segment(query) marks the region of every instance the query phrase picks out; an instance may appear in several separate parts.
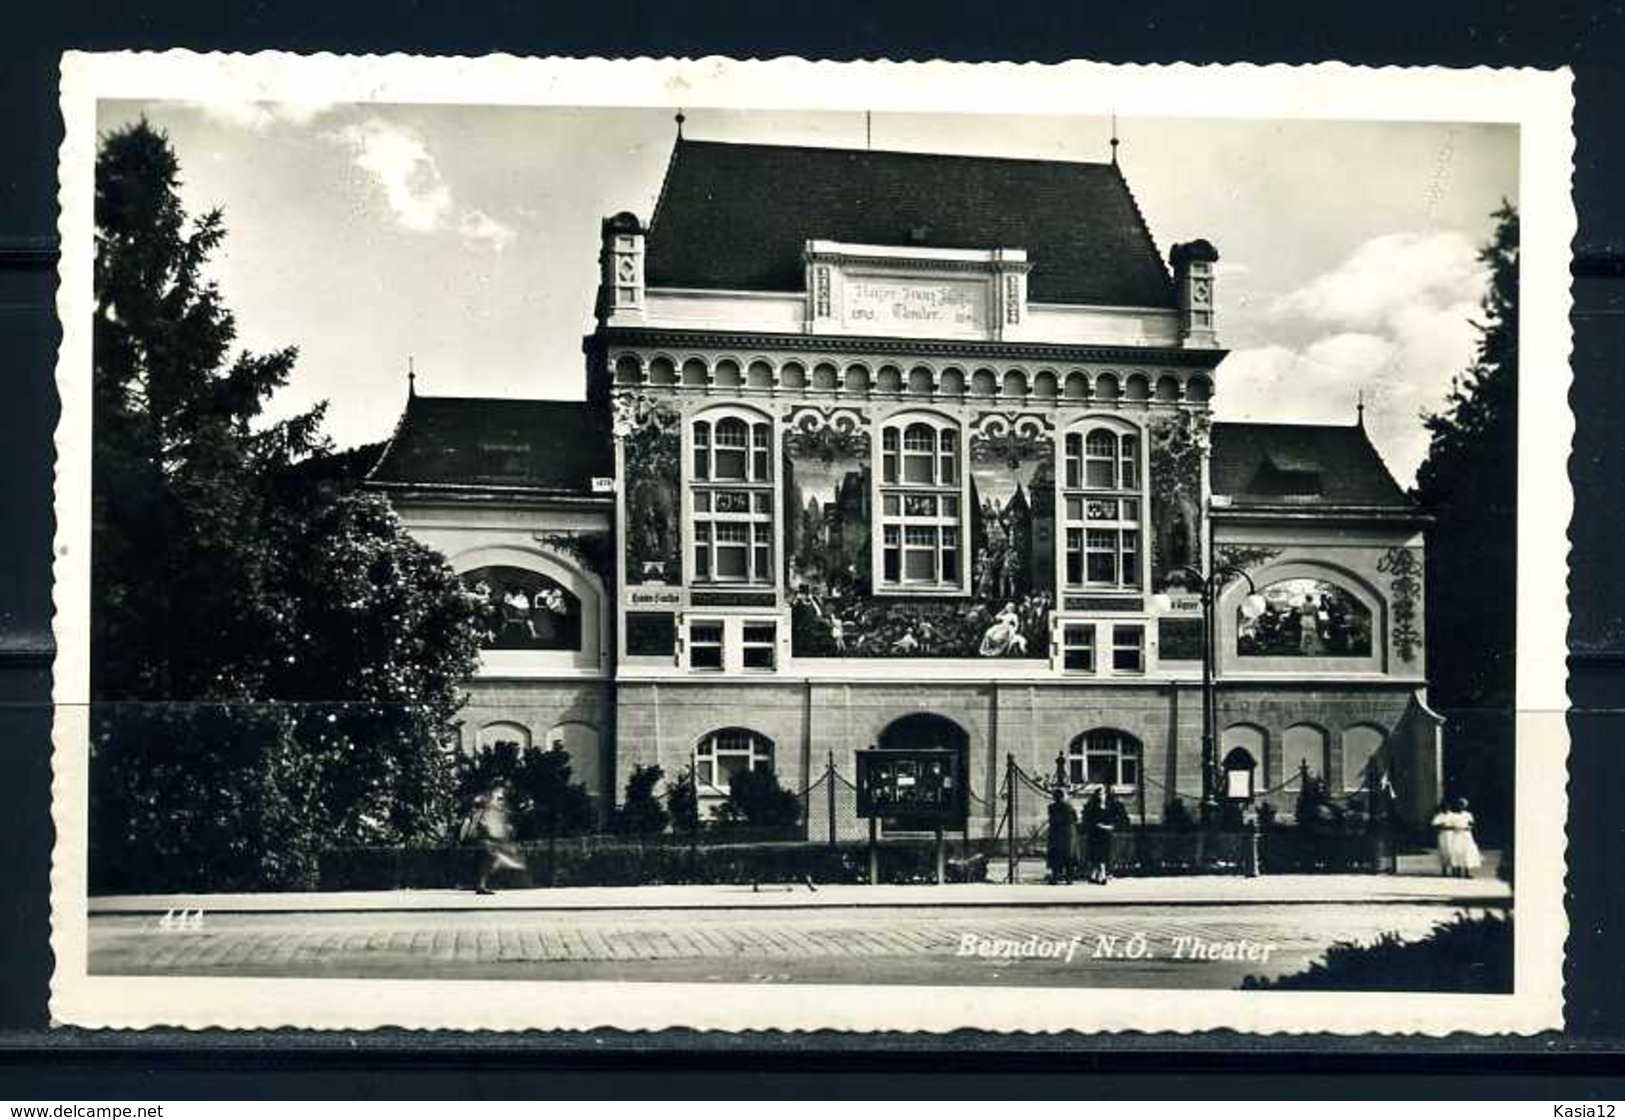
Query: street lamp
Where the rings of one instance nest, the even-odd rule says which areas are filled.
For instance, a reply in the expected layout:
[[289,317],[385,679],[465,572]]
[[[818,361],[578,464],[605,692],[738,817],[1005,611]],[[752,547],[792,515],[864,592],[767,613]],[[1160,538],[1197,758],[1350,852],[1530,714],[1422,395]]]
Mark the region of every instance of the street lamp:
[[[1217,714],[1215,676],[1215,662],[1217,643],[1217,618],[1216,605],[1225,588],[1237,577],[1246,582],[1249,593],[1241,608],[1248,618],[1256,618],[1265,610],[1266,604],[1249,575],[1241,568],[1220,564],[1206,574],[1191,566],[1180,566],[1169,573],[1170,580],[1181,576],[1181,582],[1195,582],[1203,611],[1202,674],[1202,795],[1200,817],[1204,826],[1213,824],[1217,819],[1220,780],[1216,733]],[[1172,598],[1164,591],[1155,597],[1158,607],[1165,611],[1172,606]]]

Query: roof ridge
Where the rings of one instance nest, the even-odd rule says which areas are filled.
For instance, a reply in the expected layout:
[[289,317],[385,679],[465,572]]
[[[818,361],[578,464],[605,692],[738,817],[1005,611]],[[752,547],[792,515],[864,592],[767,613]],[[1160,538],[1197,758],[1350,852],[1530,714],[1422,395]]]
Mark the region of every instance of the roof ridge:
[[652,231],[654,227],[666,198],[667,191],[677,159],[678,151],[683,145],[693,143],[705,143],[701,141],[691,141],[685,138],[680,127],[671,149],[658,193],[646,227],[646,232]]
[[363,477],[363,482],[371,482],[379,469],[389,457],[405,425],[408,414],[419,396],[414,391],[409,391],[405,405],[398,416],[389,438],[385,441],[378,458]]
[[1128,199],[1137,224],[1140,231],[1151,245],[1153,255],[1157,261],[1159,269],[1164,279],[1171,287],[1173,280],[1161,251],[1145,217],[1134,192],[1115,157],[1110,164]]
[[751,148],[791,152],[813,152],[838,153],[862,156],[900,156],[925,159],[944,159],[989,162],[1017,163],[1104,169],[1116,166],[1106,161],[1053,159],[1033,156],[1015,156],[972,153],[957,153],[886,148],[865,148],[830,145],[783,144],[756,141],[700,140],[682,137],[675,143],[699,147]]

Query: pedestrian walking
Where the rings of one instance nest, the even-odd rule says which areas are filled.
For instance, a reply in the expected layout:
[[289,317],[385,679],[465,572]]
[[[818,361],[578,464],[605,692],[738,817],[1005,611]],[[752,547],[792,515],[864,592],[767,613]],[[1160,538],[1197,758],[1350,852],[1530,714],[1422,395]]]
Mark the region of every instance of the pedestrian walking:
[[1052,794],[1052,800],[1048,810],[1048,823],[1046,857],[1049,884],[1063,883],[1072,883],[1076,859],[1077,815],[1066,800],[1063,788],[1057,785]]
[[1475,821],[1466,798],[1459,797],[1447,804],[1442,804],[1431,823],[1437,831],[1437,848],[1443,874],[1449,877],[1470,878],[1482,864],[1482,855],[1472,834]]
[[459,838],[463,843],[477,847],[477,866],[475,892],[482,895],[495,894],[489,879],[499,869],[519,870],[525,866],[513,842],[514,832],[510,811],[509,794],[504,784],[498,783],[488,791],[477,797],[459,832]]
[[1089,882],[1102,885],[1110,881],[1110,864],[1112,852],[1112,842],[1115,829],[1101,789],[1097,788],[1091,795],[1082,813],[1083,829],[1085,836],[1085,853],[1086,877]]

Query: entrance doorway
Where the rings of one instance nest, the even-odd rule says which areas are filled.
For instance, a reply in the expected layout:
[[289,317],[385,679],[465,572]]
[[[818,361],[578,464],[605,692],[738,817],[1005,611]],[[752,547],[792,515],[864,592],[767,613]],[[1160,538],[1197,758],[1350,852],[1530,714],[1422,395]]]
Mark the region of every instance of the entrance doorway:
[[[951,719],[931,713],[918,713],[896,719],[883,730],[877,743],[880,750],[936,749],[954,751],[958,761],[958,773],[961,782],[969,783],[969,733]],[[886,832],[896,835],[915,832],[888,818],[882,818],[880,822]]]

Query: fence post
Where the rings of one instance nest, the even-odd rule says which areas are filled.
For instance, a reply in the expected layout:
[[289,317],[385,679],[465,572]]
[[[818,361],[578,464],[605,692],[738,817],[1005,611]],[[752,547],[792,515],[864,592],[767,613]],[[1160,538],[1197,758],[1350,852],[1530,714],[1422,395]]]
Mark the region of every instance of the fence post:
[[836,847],[837,841],[836,808],[837,803],[836,794],[836,780],[835,767],[832,750],[827,754],[827,763],[825,780],[827,787],[828,842],[830,847]]
[[1007,753],[1006,778],[1006,808],[1008,833],[1007,884],[1016,882],[1017,858],[1017,794],[1016,765],[1012,753]]

